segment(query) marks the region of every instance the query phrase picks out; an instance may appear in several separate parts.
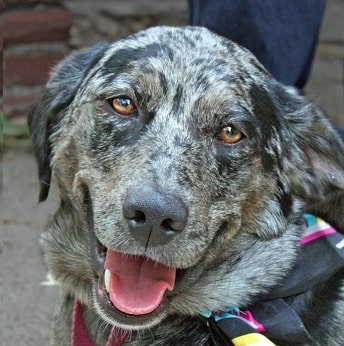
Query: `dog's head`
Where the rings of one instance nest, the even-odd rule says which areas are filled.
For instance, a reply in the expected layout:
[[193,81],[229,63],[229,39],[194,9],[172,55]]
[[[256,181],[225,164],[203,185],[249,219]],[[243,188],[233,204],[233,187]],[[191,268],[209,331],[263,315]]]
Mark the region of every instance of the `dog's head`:
[[95,306],[102,319],[125,328],[137,329],[154,325],[171,313],[196,315],[204,310],[216,310],[226,305],[240,306],[275,284],[288,270],[295,255],[300,231],[298,212],[304,207],[344,189],[344,150],[339,138],[317,106],[291,88],[283,86],[274,80],[249,52],[235,44],[204,29],[195,27],[181,28],[158,27],[144,31],[112,44],[100,44],[88,50],[74,54],[57,66],[41,99],[31,111],[29,122],[38,161],[41,186],[40,200],[47,198],[52,171],[60,188],[61,206],[42,239],[47,265],[60,283],[86,303]]

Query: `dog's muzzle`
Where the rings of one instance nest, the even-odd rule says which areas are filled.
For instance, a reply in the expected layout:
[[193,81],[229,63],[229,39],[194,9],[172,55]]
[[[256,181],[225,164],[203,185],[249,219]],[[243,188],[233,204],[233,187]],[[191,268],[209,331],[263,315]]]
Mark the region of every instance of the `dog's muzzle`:
[[[168,295],[173,293],[181,281],[183,270],[165,265],[150,258],[145,255],[133,255],[105,247],[98,239],[94,231],[92,198],[86,185],[83,190],[84,194],[84,202],[87,207],[89,225],[90,247],[92,266],[97,278],[95,289],[95,295],[102,314],[106,315],[109,320],[114,321],[121,327],[135,329],[160,321],[166,310],[165,302]],[[177,195],[170,193],[163,193],[152,187],[144,187],[137,189],[130,189],[126,195],[122,207],[124,216],[128,223],[129,230],[133,237],[141,243],[145,248],[166,244],[173,239],[185,229],[188,218],[188,209],[183,202]]]

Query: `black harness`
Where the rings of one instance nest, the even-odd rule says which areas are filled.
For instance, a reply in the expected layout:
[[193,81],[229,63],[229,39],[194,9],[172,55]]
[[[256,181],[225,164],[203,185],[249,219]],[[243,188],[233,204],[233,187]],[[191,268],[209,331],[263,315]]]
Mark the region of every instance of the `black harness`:
[[237,346],[256,345],[263,346],[274,345],[270,339],[297,344],[310,342],[311,338],[301,319],[289,303],[287,298],[295,297],[304,294],[316,285],[323,283],[344,268],[344,235],[339,233],[324,221],[306,213],[305,220],[310,233],[301,240],[300,252],[295,266],[288,276],[265,297],[260,301],[254,304],[243,311],[235,308],[230,308],[220,312],[204,313],[202,319],[208,327],[213,343],[217,346],[227,346],[232,345]]

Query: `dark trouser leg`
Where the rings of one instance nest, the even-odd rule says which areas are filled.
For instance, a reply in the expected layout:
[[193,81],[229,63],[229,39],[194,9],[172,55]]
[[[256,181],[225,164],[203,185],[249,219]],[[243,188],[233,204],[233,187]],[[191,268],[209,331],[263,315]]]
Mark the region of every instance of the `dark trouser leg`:
[[307,81],[313,59],[325,5],[324,0],[220,0],[189,0],[189,16],[191,25],[205,26],[215,32],[232,40],[249,49],[276,79],[287,85],[292,85],[302,89]]

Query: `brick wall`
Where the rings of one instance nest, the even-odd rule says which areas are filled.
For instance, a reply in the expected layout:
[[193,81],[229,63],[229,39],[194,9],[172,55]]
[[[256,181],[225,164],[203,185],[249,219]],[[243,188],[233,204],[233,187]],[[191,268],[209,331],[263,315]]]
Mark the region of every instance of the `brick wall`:
[[6,115],[11,118],[26,115],[28,106],[38,96],[49,76],[49,72],[58,61],[68,54],[68,44],[69,30],[72,24],[72,17],[69,11],[62,6],[60,1],[56,0],[7,0],[0,28],[3,38],[3,77],[1,81],[3,85],[3,107]]

